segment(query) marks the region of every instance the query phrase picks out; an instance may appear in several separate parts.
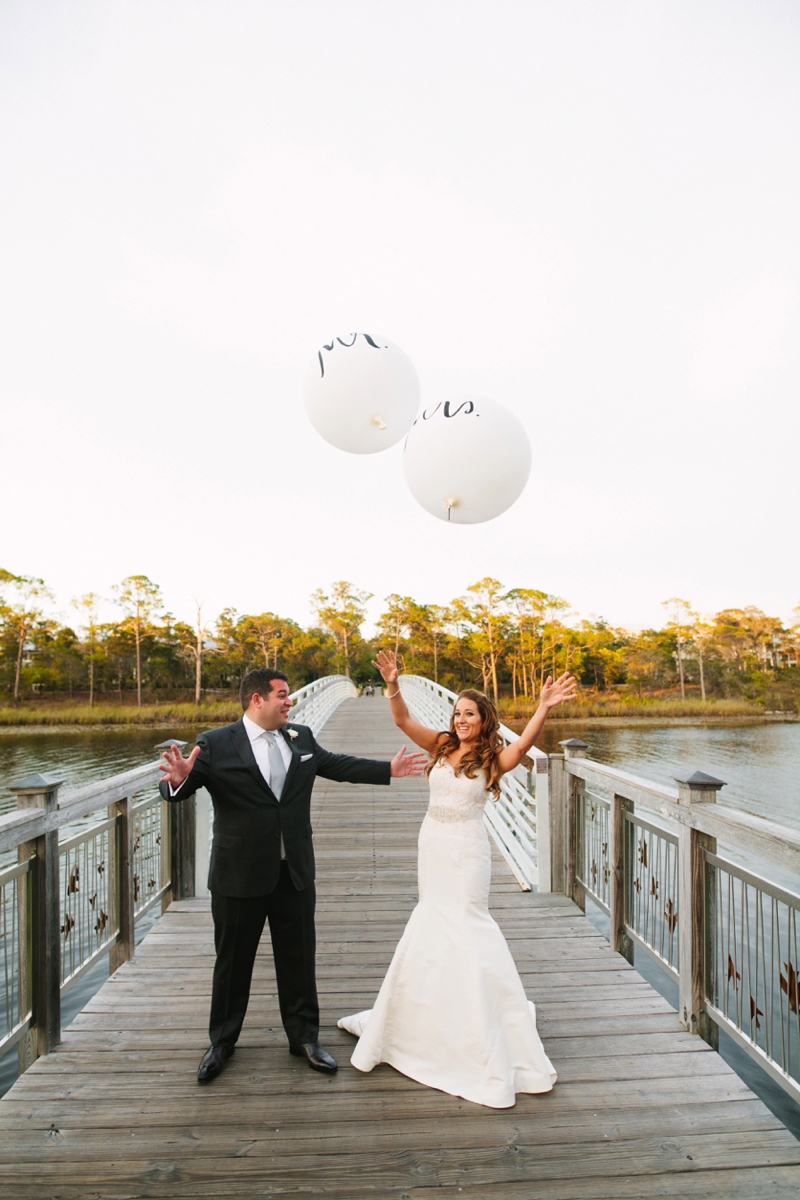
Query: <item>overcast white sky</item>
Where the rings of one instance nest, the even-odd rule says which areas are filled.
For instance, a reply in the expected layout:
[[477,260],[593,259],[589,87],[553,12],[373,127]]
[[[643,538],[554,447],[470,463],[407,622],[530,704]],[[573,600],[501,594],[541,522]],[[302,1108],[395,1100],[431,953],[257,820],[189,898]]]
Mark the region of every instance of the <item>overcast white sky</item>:
[[[0,1],[2,519],[0,566],[46,578],[66,617],[70,597],[142,572],[161,584],[172,612],[189,620],[197,597],[211,616],[225,606],[309,618],[310,591],[344,577],[381,598],[393,591],[444,603],[483,575],[564,595],[578,612],[634,627],[662,621],[661,599],[680,594],[702,611],[752,603],[785,618],[800,600],[798,569],[798,281],[800,277],[800,7],[795,0],[709,1],[535,0],[135,0]],[[403,347],[418,367],[426,403],[465,392],[491,395],[514,409],[531,434],[534,464],[527,492],[507,514],[484,526],[447,526],[419,508],[404,487],[400,445],[379,456],[350,456],[325,444],[306,422],[300,391],[307,360],[324,338],[355,329],[377,330]]]

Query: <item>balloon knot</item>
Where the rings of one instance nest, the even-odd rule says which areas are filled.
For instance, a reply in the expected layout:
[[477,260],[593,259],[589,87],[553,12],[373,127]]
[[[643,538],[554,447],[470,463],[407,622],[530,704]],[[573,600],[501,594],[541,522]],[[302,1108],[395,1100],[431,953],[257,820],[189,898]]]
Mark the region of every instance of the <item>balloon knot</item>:
[[386,425],[380,416],[376,415],[372,419],[374,424],[381,430],[385,430],[387,428]]

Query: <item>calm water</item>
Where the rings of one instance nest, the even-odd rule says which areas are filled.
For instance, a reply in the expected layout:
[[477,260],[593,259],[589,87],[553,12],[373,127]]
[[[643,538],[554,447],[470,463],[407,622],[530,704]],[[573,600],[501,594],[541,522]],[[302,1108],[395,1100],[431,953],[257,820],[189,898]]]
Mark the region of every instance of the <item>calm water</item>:
[[14,808],[14,800],[8,786],[30,774],[38,772],[55,774],[65,781],[62,793],[100,779],[157,760],[158,754],[154,745],[171,737],[194,742],[196,730],[126,729],[37,732],[0,732],[0,812]]
[[[656,781],[672,785],[675,774],[699,769],[726,781],[719,801],[800,829],[800,723],[740,724],[686,726],[561,724],[554,722],[547,726],[539,746],[549,753],[560,751],[559,740],[575,736],[588,743],[587,756]],[[196,729],[176,728],[169,731],[142,729],[0,733],[0,813],[15,806],[8,785],[36,771],[55,773],[65,781],[64,791],[157,759],[155,744],[172,736],[193,743]]]
[[[674,776],[700,770],[726,782],[718,795],[718,802],[800,829],[800,723],[744,723],[698,726],[605,725],[552,724],[546,727],[540,748],[550,753],[560,751],[559,740],[576,736],[588,744],[586,756],[653,781],[674,786]],[[797,875],[719,842],[720,854],[796,893],[800,892],[800,879]],[[670,828],[657,815],[648,814],[649,821]]]
[[[113,729],[109,730],[0,733],[0,813],[15,809],[15,799],[10,790],[11,785],[34,773],[54,774],[64,782],[60,792],[61,796],[76,788],[154,761],[159,757],[154,746],[169,736],[194,743],[197,730],[173,729],[165,733],[160,730],[144,729]],[[95,813],[71,823],[63,828],[60,835],[62,841],[77,834],[84,828],[97,822],[99,816]],[[0,853],[0,870],[16,861],[16,852]],[[138,798],[144,798],[148,793],[143,791]]]
[[701,770],[726,782],[717,801],[800,829],[800,723],[738,724],[695,726],[581,726],[576,723],[560,724],[554,722],[546,727],[540,747],[548,753],[559,752],[559,740],[576,736],[588,744],[587,756],[654,781],[674,786],[673,776],[688,771]]
[[[669,785],[674,774],[701,769],[726,781],[720,801],[800,828],[800,723],[752,724],[748,723],[704,726],[602,725],[550,722],[539,744],[546,752],[559,752],[559,740],[576,736],[588,743],[587,756]],[[156,760],[155,743],[174,737],[193,742],[196,729],[130,729],[0,733],[0,812],[14,807],[9,785],[32,772],[54,772],[65,780],[65,790]]]

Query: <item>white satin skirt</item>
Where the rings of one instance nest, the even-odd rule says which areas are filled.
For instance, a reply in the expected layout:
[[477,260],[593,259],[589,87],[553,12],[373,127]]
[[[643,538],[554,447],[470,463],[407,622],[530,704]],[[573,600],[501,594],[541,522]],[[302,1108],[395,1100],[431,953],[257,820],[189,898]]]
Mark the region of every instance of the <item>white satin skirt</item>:
[[419,834],[419,902],[410,917],[373,1008],[338,1021],[340,1027],[359,1037],[350,1062],[365,1073],[382,1062],[425,1085],[494,1109],[514,1106],[516,1093],[539,1093],[551,1090],[557,1078],[537,1032],[534,1005],[528,1001],[505,938],[488,910],[491,864],[489,839],[481,819],[441,822],[426,816]]

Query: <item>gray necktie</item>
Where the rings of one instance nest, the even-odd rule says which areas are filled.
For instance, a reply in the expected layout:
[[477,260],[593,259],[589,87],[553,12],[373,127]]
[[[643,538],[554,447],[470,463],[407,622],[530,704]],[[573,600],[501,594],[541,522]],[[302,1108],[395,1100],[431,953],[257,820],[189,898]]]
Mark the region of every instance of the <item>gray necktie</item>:
[[268,732],[264,734],[267,738],[270,773],[270,787],[277,799],[280,800],[286,776],[286,770],[281,753],[276,741],[276,736]]

